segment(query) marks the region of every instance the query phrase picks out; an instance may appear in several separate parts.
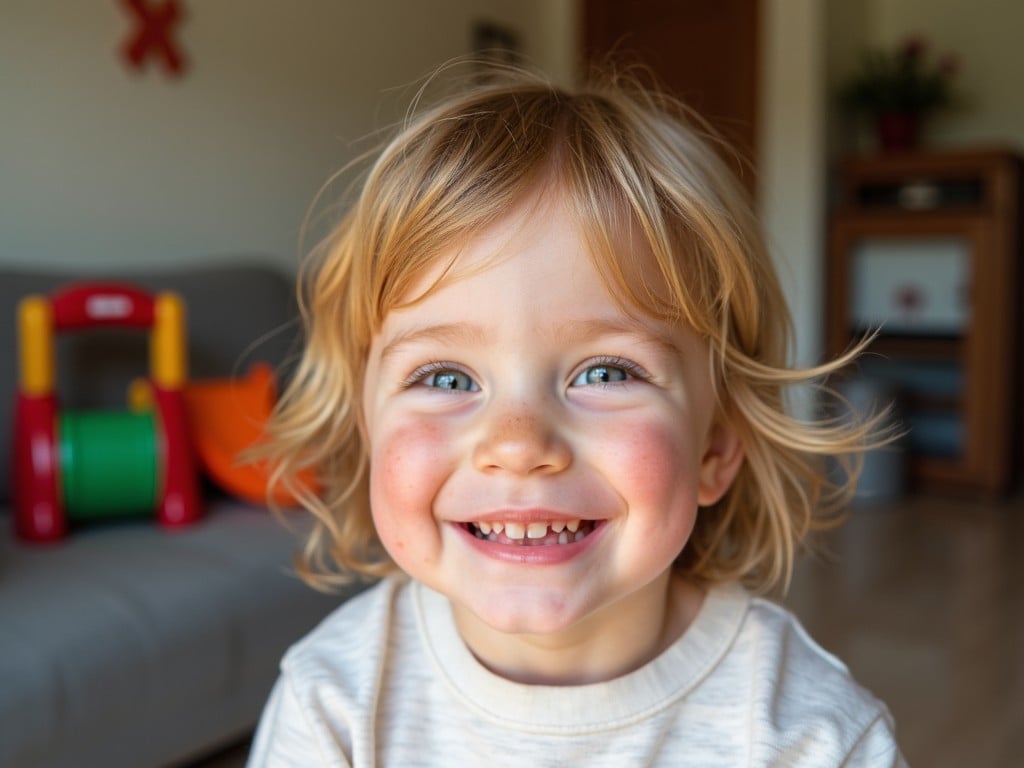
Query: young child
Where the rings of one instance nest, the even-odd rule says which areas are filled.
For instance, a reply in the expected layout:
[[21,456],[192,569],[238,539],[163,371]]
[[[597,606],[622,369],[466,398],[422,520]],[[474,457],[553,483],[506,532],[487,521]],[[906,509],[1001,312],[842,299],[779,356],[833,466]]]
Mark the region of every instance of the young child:
[[314,465],[324,481],[319,497],[305,496],[317,523],[305,553],[304,576],[320,587],[343,582],[354,574],[387,577],[343,605],[287,654],[252,747],[252,766],[902,766],[887,709],[853,682],[843,665],[816,646],[788,612],[754,595],[787,582],[796,549],[833,491],[820,472],[820,458],[862,449],[870,425],[798,422],[783,410],[784,388],[830,373],[844,361],[806,372],[787,369],[788,313],[747,197],[692,117],[672,100],[621,78],[570,93],[518,72],[462,91],[410,120],[375,162],[353,207],[318,254],[303,300],[308,344],[274,421],[276,458],[286,479]]

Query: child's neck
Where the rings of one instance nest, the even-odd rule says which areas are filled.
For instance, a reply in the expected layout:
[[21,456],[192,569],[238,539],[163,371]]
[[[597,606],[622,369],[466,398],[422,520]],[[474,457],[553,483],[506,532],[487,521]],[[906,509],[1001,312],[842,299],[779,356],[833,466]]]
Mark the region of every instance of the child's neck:
[[609,680],[636,670],[651,661],[682,636],[703,604],[704,592],[688,581],[669,572],[639,590],[631,599],[610,605],[578,624],[554,634],[510,634],[497,631],[485,624],[463,607],[453,604],[453,612],[461,636],[478,660],[492,672],[515,682],[539,685],[581,685]]

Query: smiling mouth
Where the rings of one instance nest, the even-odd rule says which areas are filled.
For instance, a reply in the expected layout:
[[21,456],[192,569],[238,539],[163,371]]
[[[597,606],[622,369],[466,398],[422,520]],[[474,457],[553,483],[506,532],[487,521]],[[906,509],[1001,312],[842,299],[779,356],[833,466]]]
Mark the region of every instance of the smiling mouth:
[[468,523],[463,526],[478,539],[489,541],[494,543],[528,547],[565,545],[581,541],[593,532],[601,521],[585,520],[525,523],[515,522],[484,522]]

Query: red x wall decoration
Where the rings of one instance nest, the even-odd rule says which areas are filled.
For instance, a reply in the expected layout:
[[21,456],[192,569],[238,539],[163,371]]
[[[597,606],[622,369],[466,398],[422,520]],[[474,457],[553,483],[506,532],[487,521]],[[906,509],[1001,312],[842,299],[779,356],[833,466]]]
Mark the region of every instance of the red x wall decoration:
[[177,0],[121,0],[122,6],[129,12],[135,23],[131,37],[126,40],[120,51],[129,67],[141,71],[146,65],[149,59],[154,58],[162,65],[166,74],[173,77],[181,75],[186,66],[186,60],[174,38],[174,27],[184,18],[184,12]]

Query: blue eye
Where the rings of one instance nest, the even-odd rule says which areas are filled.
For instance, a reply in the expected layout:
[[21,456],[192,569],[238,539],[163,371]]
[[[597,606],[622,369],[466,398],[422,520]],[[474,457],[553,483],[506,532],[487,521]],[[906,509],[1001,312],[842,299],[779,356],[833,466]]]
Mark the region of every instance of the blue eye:
[[480,389],[475,381],[465,373],[450,369],[443,369],[430,374],[421,380],[424,386],[452,391],[476,391]]
[[591,366],[582,371],[572,382],[572,386],[583,386],[599,384],[612,383],[624,381],[630,378],[630,374],[623,368],[618,366],[605,364]]

